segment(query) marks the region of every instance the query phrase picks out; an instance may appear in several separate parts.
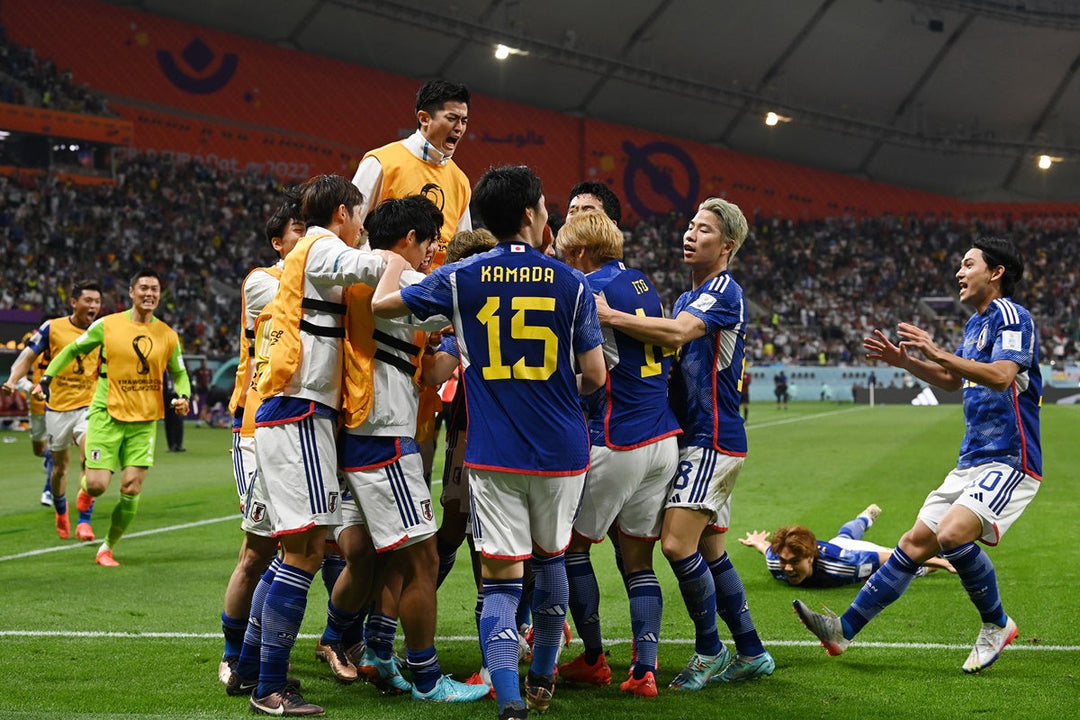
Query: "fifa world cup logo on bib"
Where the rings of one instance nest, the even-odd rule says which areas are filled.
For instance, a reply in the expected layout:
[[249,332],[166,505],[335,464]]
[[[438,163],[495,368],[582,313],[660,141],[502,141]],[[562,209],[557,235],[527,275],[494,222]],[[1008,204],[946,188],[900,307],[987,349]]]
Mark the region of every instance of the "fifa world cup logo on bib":
[[430,200],[438,207],[440,211],[444,210],[445,204],[445,193],[441,187],[435,183],[427,183],[422,188],[419,194]]
[[138,359],[138,365],[136,372],[140,375],[145,375],[149,373],[150,369],[148,358],[149,354],[152,352],[153,342],[149,336],[143,335],[135,337],[132,342],[133,349]]

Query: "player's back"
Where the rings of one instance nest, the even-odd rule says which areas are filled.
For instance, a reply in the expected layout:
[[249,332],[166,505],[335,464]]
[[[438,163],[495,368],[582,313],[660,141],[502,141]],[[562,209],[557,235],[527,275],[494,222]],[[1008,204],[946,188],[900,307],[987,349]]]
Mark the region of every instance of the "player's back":
[[[586,400],[592,444],[622,449],[640,446],[680,432],[679,425],[668,403],[668,376],[676,351],[643,343],[625,334],[608,328],[604,332],[604,351],[609,371],[607,386],[590,395]],[[610,308],[629,313],[652,317],[663,317],[663,309],[658,293],[645,276],[638,270],[626,268],[621,261],[613,260],[586,276],[592,293],[602,293]]]
[[576,474],[588,467],[589,447],[585,422],[577,392],[574,356],[600,345],[601,337],[592,296],[582,274],[520,242],[505,242],[490,251],[460,262],[449,275],[455,295],[455,329],[461,354],[469,420],[469,438],[465,463],[474,467],[542,474]]

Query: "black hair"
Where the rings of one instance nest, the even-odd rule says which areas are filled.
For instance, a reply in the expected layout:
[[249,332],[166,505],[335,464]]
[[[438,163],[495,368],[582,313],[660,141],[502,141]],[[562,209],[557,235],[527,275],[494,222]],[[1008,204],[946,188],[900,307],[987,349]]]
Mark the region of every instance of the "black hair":
[[363,195],[355,185],[339,175],[320,175],[309,179],[300,186],[301,210],[303,217],[308,226],[315,225],[325,227],[330,224],[338,207],[344,205],[350,213],[364,201]]
[[100,285],[93,281],[86,281],[84,280],[73,283],[70,298],[79,298],[84,291],[90,291],[102,294],[102,290]]
[[489,168],[477,183],[473,195],[473,201],[484,224],[499,241],[506,240],[517,234],[521,229],[526,209],[537,207],[543,194],[542,182],[532,169],[524,165],[514,166],[507,165],[496,168]]
[[433,116],[448,101],[454,101],[463,103],[468,107],[470,103],[470,94],[468,88],[463,84],[453,83],[439,79],[426,82],[418,90],[415,103],[415,112],[418,113],[422,110]]
[[621,204],[617,196],[605,183],[594,181],[583,181],[574,186],[571,190],[567,201],[568,205],[573,198],[583,194],[592,194],[601,200],[605,214],[617,225],[621,222]]
[[140,268],[130,277],[129,288],[134,288],[138,280],[142,278],[151,277],[157,279],[160,285],[163,285],[160,275],[157,271],[149,267],[145,266]]
[[411,230],[415,230],[418,243],[431,239],[438,240],[443,222],[443,214],[431,200],[421,195],[413,195],[402,198],[385,200],[369,213],[364,222],[368,235],[368,240],[372,249],[390,249],[401,239],[408,235]]
[[272,243],[274,238],[282,238],[289,225],[294,221],[303,221],[303,215],[301,211],[298,188],[292,187],[283,190],[283,202],[266,222],[265,233],[267,241]]
[[979,238],[973,242],[972,247],[981,251],[988,267],[992,270],[1000,266],[1005,269],[1001,279],[1001,288],[1003,297],[1011,297],[1024,272],[1024,262],[1017,247],[1012,241],[1005,238],[988,236]]

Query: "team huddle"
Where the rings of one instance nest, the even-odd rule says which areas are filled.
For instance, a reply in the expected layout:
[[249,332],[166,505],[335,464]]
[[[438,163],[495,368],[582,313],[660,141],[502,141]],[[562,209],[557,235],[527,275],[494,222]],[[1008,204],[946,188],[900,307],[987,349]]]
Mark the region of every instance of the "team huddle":
[[[472,187],[451,159],[468,123],[469,93],[463,86],[434,80],[417,93],[415,134],[367,154],[353,179],[318,175],[288,193],[265,230],[281,261],[252,272],[243,283],[241,351],[234,394],[234,470],[246,534],[221,613],[226,648],[219,673],[229,695],[247,696],[254,712],[279,715],[322,715],[287,671],[311,584],[320,569],[329,594],[326,625],[315,651],[341,683],[363,678],[420,701],[467,702],[494,695],[500,718],[523,718],[551,707],[556,681],[608,685],[613,679],[602,646],[597,579],[590,558],[590,547],[610,537],[628,597],[634,655],[623,693],[655,698],[663,598],[652,561],[657,540],[675,575],[694,633],[694,652],[668,685],[680,693],[772,675],[776,667],[751,618],[742,582],[725,549],[733,489],[749,451],[741,405],[748,303],[729,268],[749,231],[740,208],[718,197],[702,201],[683,235],[683,257],[692,279],[668,318],[648,275],[623,265],[619,201],[603,183],[582,183],[571,191],[566,223],[553,235],[541,181],[527,166],[492,167]],[[984,237],[967,253],[957,274],[962,301],[976,308],[957,353],[943,352],[923,329],[903,323],[896,343],[879,330],[864,342],[868,358],[906,369],[928,383],[963,391],[967,432],[956,469],[929,495],[914,526],[892,551],[861,541],[880,509],[871,505],[827,544],[804,528],[746,535],[779,580],[811,586],[866,582],[843,616],[815,613],[796,600],[796,614],[832,655],[843,652],[858,631],[930,566],[957,573],[983,618],[979,637],[963,669],[975,673],[992,665],[1018,631],[1002,607],[992,563],[974,542],[995,544],[1033,498],[1040,482],[1038,338],[1029,312],[1007,298],[1024,271],[1021,258],[1009,242]],[[105,317],[50,363],[38,391],[78,355],[103,347],[98,392],[90,406],[90,439],[120,434],[115,451],[90,441],[85,489],[99,496],[116,466],[125,467],[123,498],[137,497],[147,465],[136,453],[142,429],[123,435],[134,410],[116,405],[113,386],[170,367],[182,397],[189,388],[172,336],[160,332],[144,352],[131,329]],[[466,535],[473,551],[481,671],[464,683],[442,674],[435,646],[437,591]],[[430,449],[437,386],[457,382],[448,410],[442,527],[436,525],[430,486]],[[154,298],[144,299],[134,278],[129,320],[153,328]],[[585,650],[559,665],[569,630],[568,611]],[[122,427],[94,430],[96,409]],[[97,561],[113,565],[113,530]],[[393,654],[398,623],[404,635],[404,659]],[[531,658],[524,679],[518,661],[527,645]],[[728,629],[734,650],[720,638],[718,617]],[[473,231],[470,203],[487,231]],[[162,413],[160,402],[138,418]]]

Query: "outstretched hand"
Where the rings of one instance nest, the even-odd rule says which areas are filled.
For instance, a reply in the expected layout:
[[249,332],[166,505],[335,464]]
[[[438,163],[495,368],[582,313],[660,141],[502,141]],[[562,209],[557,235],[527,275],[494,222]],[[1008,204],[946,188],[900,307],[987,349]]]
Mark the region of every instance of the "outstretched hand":
[[892,366],[902,368],[906,365],[909,358],[903,342],[898,346],[890,341],[881,330],[875,329],[871,337],[864,338],[863,345],[866,352],[866,358],[871,361],[880,360]]
[[771,532],[765,531],[755,531],[753,532],[747,532],[745,537],[737,539],[742,544],[748,546],[755,547],[762,542],[767,542]]
[[906,351],[909,347],[919,351],[929,361],[936,362],[943,352],[934,342],[931,333],[909,323],[902,322],[898,324],[898,334],[901,339],[900,348]]

